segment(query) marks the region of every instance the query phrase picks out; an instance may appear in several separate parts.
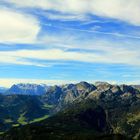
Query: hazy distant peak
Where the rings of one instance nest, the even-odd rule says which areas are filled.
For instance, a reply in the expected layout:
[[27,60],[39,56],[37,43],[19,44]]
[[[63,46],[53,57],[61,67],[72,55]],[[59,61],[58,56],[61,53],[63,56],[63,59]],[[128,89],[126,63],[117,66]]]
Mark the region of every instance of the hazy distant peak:
[[98,81],[94,83],[95,86],[102,85],[111,85],[107,82]]
[[6,93],[9,94],[17,94],[32,95],[38,95],[45,94],[48,88],[48,86],[46,85],[37,84],[23,83],[18,83],[20,84],[15,84],[12,86],[11,87]]

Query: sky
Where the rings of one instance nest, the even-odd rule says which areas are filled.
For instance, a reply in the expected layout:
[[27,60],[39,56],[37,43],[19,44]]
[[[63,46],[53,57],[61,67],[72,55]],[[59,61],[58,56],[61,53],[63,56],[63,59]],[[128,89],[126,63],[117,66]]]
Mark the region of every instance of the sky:
[[140,9],[140,0],[34,0],[24,0],[24,2],[20,0],[0,0],[0,86],[8,87],[16,83],[36,83],[57,84],[61,84],[73,82],[86,81],[92,82],[97,81],[105,81],[113,83],[140,84],[140,15],[139,17]]

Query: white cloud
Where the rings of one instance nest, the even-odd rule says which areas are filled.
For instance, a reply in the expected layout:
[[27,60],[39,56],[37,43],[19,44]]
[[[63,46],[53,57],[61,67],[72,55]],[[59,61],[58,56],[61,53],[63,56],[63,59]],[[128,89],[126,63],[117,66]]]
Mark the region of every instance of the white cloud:
[[[134,65],[140,65],[139,59],[138,59],[140,56],[138,51],[121,48],[102,47],[97,47],[99,48],[93,48],[94,51],[95,49],[95,52],[81,52],[67,51],[59,49],[38,50],[26,50],[8,51],[1,51],[0,54],[0,63],[8,63],[23,64],[41,66],[46,66],[42,64],[41,63],[35,63],[35,60],[55,60],[58,62],[62,60],[65,61],[72,61],[87,62],[96,63],[94,62],[103,63],[116,63]],[[33,64],[30,60],[28,63],[28,59],[34,59]],[[96,53],[96,49],[98,51],[99,51],[98,53]],[[102,51],[101,54],[100,51],[101,51]],[[23,60],[25,59],[26,61]]]
[[0,81],[0,86],[7,87],[9,87],[13,85],[13,84],[24,83],[39,84],[55,85],[60,85],[70,83],[76,83],[80,81],[76,81],[72,80],[74,81],[70,80],[53,80],[39,79],[25,79],[11,78],[12,79],[8,78],[1,78]]
[[138,0],[63,0],[65,1],[59,0],[35,0],[37,1],[31,0],[24,0],[24,2],[17,0],[6,0],[9,2],[16,4],[17,6],[28,7],[37,7],[49,10],[54,10],[59,11],[64,13],[83,14],[87,14],[89,13],[95,15],[107,17],[116,19],[120,20],[136,25],[140,25],[140,15],[139,17],[140,9],[140,1]]
[[30,62],[32,61],[22,59],[19,57],[7,54],[6,52],[4,53],[0,52],[0,54],[2,54],[0,57],[0,63],[3,64],[10,64],[25,65],[29,65],[41,67],[48,67],[51,65],[47,64],[49,65],[46,64],[42,64],[37,62]]
[[0,43],[32,43],[36,41],[36,38],[38,33],[40,29],[38,21],[33,17],[26,14],[20,13],[7,9],[0,9]]

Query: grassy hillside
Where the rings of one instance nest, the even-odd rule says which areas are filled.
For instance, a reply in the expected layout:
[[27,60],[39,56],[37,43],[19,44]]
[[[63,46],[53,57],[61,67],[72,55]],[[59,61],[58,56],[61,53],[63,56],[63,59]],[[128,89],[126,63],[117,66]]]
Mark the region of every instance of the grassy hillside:
[[[51,140],[55,139],[62,140],[60,139],[69,140],[127,140],[132,139],[122,134],[115,134],[113,131],[112,125],[107,115],[106,116],[106,111],[100,106],[96,103],[91,100],[87,100],[87,101],[76,103],[71,105],[67,108],[53,116],[49,118],[42,121],[27,125],[20,127],[15,128],[11,130],[3,136],[3,140],[40,140],[38,139],[46,140],[44,139]],[[120,127],[122,127],[121,124]]]

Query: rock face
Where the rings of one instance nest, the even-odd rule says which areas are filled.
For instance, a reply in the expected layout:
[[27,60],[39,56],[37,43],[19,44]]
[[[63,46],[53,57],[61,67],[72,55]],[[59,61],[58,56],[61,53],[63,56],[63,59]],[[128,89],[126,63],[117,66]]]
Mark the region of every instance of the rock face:
[[69,84],[61,86],[54,86],[50,87],[46,93],[46,95],[44,95],[44,98],[46,98],[46,101],[49,102],[56,104],[67,104],[71,103],[76,100],[81,98],[85,98],[90,92],[96,89],[97,88],[93,85],[86,82],[81,82],[77,84]]
[[13,94],[28,95],[40,95],[45,94],[48,88],[46,85],[42,85],[32,84],[16,84],[18,85],[13,85],[7,92],[6,90],[6,94]]
[[46,102],[48,102],[52,104],[65,105],[73,102],[79,100],[79,101],[82,100],[89,98],[92,99],[90,98],[96,99],[96,98],[100,99],[102,98],[105,100],[116,100],[117,98],[124,97],[120,95],[129,95],[130,93],[130,98],[134,96],[135,96],[140,93],[140,91],[132,86],[124,85],[112,85],[108,83],[102,82],[98,82],[94,84],[90,84],[86,82],[81,82],[77,84],[69,84],[61,86],[54,86],[50,87],[44,96],[44,97],[46,100]]

